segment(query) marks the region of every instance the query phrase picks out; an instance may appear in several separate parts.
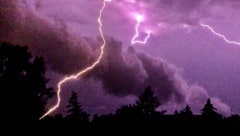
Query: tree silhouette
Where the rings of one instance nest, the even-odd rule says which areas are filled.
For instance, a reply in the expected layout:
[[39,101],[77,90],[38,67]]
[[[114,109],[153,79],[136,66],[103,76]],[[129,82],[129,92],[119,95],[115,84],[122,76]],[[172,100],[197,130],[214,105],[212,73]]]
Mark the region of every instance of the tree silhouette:
[[180,115],[185,117],[189,117],[193,116],[193,114],[189,105],[187,105],[184,110],[183,109],[180,113]]
[[156,96],[154,96],[154,92],[152,91],[151,87],[147,87],[144,91],[139,97],[139,100],[136,101],[136,106],[139,107],[140,110],[143,114],[148,115],[153,113],[154,111],[155,113],[156,108],[160,106],[161,104]]
[[5,108],[6,116],[11,116],[11,118],[15,118],[17,120],[24,120],[28,119],[34,121],[38,120],[39,117],[44,113],[45,109],[45,105],[48,99],[48,98],[52,97],[54,93],[52,88],[47,88],[48,79],[45,78],[45,68],[43,58],[37,58],[33,59],[31,55],[28,51],[27,47],[16,46],[6,43],[0,43],[0,88],[2,95],[6,98],[8,98],[8,102]]
[[203,109],[200,111],[202,111],[202,115],[203,117],[212,118],[218,118],[222,116],[223,115],[221,115],[215,111],[218,110],[213,106],[210,99],[208,99],[206,104],[205,104]]
[[29,73],[30,73],[28,79],[30,84],[29,85],[29,90],[32,90],[32,105],[33,115],[34,117],[32,118],[39,118],[45,111],[45,106],[48,99],[53,96],[54,93],[52,88],[48,88],[47,85],[47,84],[49,81],[49,79],[46,79],[45,76],[45,69],[44,62],[43,58],[40,57],[36,57],[31,66],[31,69]]
[[88,122],[89,119],[89,115],[87,113],[83,111],[82,107],[78,101],[78,97],[76,92],[72,91],[72,94],[69,100],[69,105],[67,105],[67,110],[68,108],[67,113],[68,113],[67,118],[72,121],[77,121]]

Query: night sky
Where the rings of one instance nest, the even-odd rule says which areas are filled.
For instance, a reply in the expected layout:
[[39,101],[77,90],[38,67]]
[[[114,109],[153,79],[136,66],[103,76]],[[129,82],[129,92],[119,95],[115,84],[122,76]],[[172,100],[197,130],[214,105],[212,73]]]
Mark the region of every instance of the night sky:
[[[198,113],[205,103],[207,98],[211,98],[213,103],[220,113],[227,115],[234,113],[240,113],[240,45],[232,44],[227,43],[224,39],[215,35],[207,29],[200,26],[201,23],[206,24],[214,28],[215,31],[226,36],[226,38],[232,41],[240,42],[240,0],[112,0],[112,2],[108,2],[103,14],[103,31],[107,40],[107,44],[105,49],[103,58],[98,66],[77,80],[64,84],[62,95],[63,100],[60,107],[55,113],[61,112],[65,112],[65,107],[71,91],[76,91],[79,96],[79,100],[88,113],[106,113],[113,112],[123,104],[129,104],[134,102],[138,95],[142,93],[145,87],[151,85],[162,104],[158,110],[167,110],[170,114],[176,109],[181,109],[188,103],[196,114]],[[47,75],[51,80],[49,86],[56,88],[58,82],[64,77],[75,73],[91,64],[99,56],[99,48],[102,42],[99,36],[97,17],[102,6],[103,0],[1,0],[0,5],[0,41],[29,46],[34,56],[44,56],[47,68]],[[139,28],[140,34],[139,38],[144,39],[147,30],[151,30],[152,34],[146,45],[136,44],[131,46],[131,40],[135,32],[136,19],[134,15],[139,14],[144,15],[144,19]],[[55,103],[56,99],[49,101],[49,106]]]

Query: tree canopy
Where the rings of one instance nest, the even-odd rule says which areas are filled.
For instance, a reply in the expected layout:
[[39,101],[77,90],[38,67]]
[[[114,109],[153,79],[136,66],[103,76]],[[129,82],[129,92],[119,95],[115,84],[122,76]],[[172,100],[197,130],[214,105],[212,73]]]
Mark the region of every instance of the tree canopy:
[[27,47],[23,46],[18,46],[6,43],[0,43],[0,89],[4,97],[8,98],[8,102],[3,102],[9,104],[5,106],[6,116],[13,116],[11,117],[19,119],[21,118],[30,120],[35,121],[46,111],[45,106],[48,99],[52,97],[54,93],[52,88],[46,87],[49,80],[45,76],[45,66],[44,61],[42,57],[33,58]]

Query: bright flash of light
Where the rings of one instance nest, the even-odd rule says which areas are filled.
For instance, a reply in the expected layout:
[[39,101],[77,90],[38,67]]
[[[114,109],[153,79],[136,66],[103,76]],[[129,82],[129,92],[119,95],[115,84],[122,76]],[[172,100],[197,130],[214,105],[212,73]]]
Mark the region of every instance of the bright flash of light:
[[103,42],[101,46],[100,53],[99,57],[97,59],[93,64],[86,68],[80,71],[76,74],[66,77],[58,83],[57,88],[58,86],[57,95],[57,101],[55,105],[48,110],[45,114],[41,116],[39,120],[43,119],[45,117],[54,111],[58,108],[61,102],[61,97],[62,85],[68,81],[70,81],[78,78],[89,71],[93,69],[96,65],[100,63],[101,59],[103,58],[104,50],[104,49],[106,45],[106,41],[102,30],[103,25],[102,20],[102,14],[106,6],[106,2],[111,2],[111,0],[103,0],[103,5],[99,12],[99,16],[97,20],[99,25],[98,31],[99,29],[99,31]]
[[131,42],[132,45],[137,44],[146,44],[151,35],[151,31],[150,30],[146,32],[147,35],[144,40],[137,40],[135,39],[139,37],[139,27],[141,22],[143,21],[144,17],[144,16],[140,14],[136,14],[135,17],[137,21],[137,24],[135,26],[135,34],[132,39]]
[[204,28],[207,28],[209,30],[215,35],[221,38],[226,42],[230,44],[232,44],[239,45],[240,47],[240,42],[232,41],[226,38],[226,36],[215,31],[211,26],[204,24],[201,23],[200,26]]
[[137,21],[140,22],[142,22],[144,17],[143,15],[137,14],[135,16]]

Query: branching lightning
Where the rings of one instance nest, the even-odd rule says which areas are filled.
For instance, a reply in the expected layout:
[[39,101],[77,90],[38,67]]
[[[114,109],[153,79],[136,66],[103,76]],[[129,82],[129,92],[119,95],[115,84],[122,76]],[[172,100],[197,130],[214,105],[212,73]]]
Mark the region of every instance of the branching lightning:
[[240,47],[240,42],[232,41],[226,38],[226,36],[215,31],[211,26],[205,24],[201,24],[200,23],[201,27],[209,29],[213,34],[221,38],[226,42],[230,44],[232,44],[239,45]]
[[93,64],[86,68],[82,70],[76,74],[66,77],[58,83],[57,88],[58,86],[57,95],[57,103],[46,112],[45,114],[41,116],[39,120],[43,119],[45,117],[54,111],[58,108],[61,102],[61,97],[62,85],[68,81],[70,81],[78,78],[82,75],[93,69],[97,64],[99,64],[102,58],[104,53],[104,49],[106,44],[106,42],[102,29],[103,25],[102,20],[102,14],[106,6],[106,2],[111,2],[111,0],[103,0],[103,5],[99,12],[99,16],[97,20],[99,25],[99,27],[98,29],[103,42],[101,46],[100,53],[99,57],[97,59]]
[[151,31],[147,31],[146,33],[147,35],[143,41],[139,40],[136,40],[137,37],[139,37],[139,30],[138,30],[140,25],[143,20],[143,15],[136,14],[138,15],[134,16],[136,17],[137,23],[135,26],[135,34],[131,41],[131,43],[132,45],[137,44],[146,44],[151,35]]

